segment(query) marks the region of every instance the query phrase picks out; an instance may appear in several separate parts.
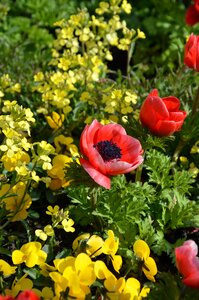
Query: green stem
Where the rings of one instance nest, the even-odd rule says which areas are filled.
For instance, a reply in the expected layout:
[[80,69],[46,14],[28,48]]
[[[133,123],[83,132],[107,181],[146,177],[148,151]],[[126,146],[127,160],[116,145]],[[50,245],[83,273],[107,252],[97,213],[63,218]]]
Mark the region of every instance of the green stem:
[[136,170],[135,178],[135,182],[140,182],[141,180],[142,171],[143,167],[143,164],[141,164]]
[[187,143],[187,139],[186,139],[182,137],[179,141],[178,145],[177,146],[173,155],[172,160],[174,163],[177,163],[179,156],[182,150],[186,144]]

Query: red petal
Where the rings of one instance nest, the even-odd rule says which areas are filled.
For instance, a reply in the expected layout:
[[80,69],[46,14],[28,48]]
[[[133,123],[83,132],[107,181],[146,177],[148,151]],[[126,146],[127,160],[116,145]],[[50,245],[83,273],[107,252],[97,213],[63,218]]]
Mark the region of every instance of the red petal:
[[182,282],[186,285],[192,288],[199,288],[199,272],[197,273],[191,274],[191,275],[183,279]]
[[198,273],[199,271],[199,258],[197,257],[196,256],[198,252],[198,247],[196,243],[192,240],[188,240],[181,246],[176,248],[175,250],[176,262],[177,267],[180,273],[185,277],[187,277],[194,273]]
[[130,136],[126,135],[122,135],[120,136],[116,136],[113,140],[113,142],[117,144],[117,145],[122,151],[122,155],[121,160],[132,164],[137,157],[143,153],[142,147],[139,141],[136,139]]
[[110,189],[110,178],[101,173],[97,170],[86,160],[82,158],[80,158],[80,162],[83,167],[85,170],[91,177],[95,182],[101,186],[102,186],[107,189]]
[[111,140],[117,135],[126,135],[126,131],[125,130],[121,125],[117,124],[108,124],[106,125],[105,125],[99,129],[95,137],[95,138],[94,142],[97,143],[101,141],[108,140],[110,141]]
[[143,158],[142,156],[138,156],[136,160],[135,160],[133,164],[127,163],[129,162],[119,161],[113,161],[107,162],[106,167],[107,165],[107,174],[111,175],[115,175],[122,174],[130,172],[135,169],[143,162]]
[[144,126],[148,127],[152,132],[154,131],[156,127],[156,123],[161,119],[168,119],[169,117],[169,113],[166,106],[160,97],[154,97],[148,96],[144,102],[141,108],[140,113],[140,120]]
[[103,126],[104,125],[100,124],[97,120],[95,120],[90,124],[92,125],[86,125],[81,135],[80,140],[80,150],[83,155],[88,156],[89,154],[89,146],[94,145],[93,142],[94,137],[96,133],[99,129],[99,128]]
[[87,156],[89,161],[93,167],[101,172],[101,173],[106,174],[106,165],[102,157],[99,153],[93,146],[92,144],[89,148],[88,146],[88,154]]
[[180,100],[177,98],[173,96],[169,96],[169,97],[162,98],[162,99],[166,106],[169,112],[170,111],[174,111],[179,110],[180,104]]
[[199,22],[199,12],[196,7],[195,5],[190,5],[192,6],[189,6],[186,12],[185,19],[186,24],[190,26],[192,26],[197,23]]
[[149,94],[149,96],[153,96],[158,97],[158,90],[157,89],[153,89]]
[[184,63],[190,68],[197,69],[195,70],[199,71],[199,36],[197,36],[192,33],[189,38],[186,44],[185,48]]
[[161,120],[157,123],[156,130],[155,128],[154,133],[158,135],[159,136],[167,136],[171,135],[176,131],[178,130],[178,126],[175,121],[167,120]]

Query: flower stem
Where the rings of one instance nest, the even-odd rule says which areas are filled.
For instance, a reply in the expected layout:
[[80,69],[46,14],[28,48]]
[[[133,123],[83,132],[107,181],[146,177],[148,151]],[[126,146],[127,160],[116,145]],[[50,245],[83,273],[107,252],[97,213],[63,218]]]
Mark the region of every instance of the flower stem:
[[179,142],[175,150],[173,155],[172,160],[174,163],[177,163],[179,156],[182,150],[186,144],[187,143],[187,139],[186,139],[182,137],[179,141]]
[[135,178],[135,182],[140,182],[141,180],[142,171],[143,167],[143,164],[141,164],[136,170]]

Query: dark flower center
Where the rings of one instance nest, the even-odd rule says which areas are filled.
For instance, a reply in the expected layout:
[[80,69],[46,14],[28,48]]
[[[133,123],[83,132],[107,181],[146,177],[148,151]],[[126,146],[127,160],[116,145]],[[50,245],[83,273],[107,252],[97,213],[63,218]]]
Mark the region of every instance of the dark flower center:
[[111,141],[105,140],[106,141],[101,141],[94,145],[93,147],[96,148],[96,149],[102,157],[104,161],[109,161],[114,159],[118,159],[121,158],[122,154],[121,155],[121,150],[116,144]]

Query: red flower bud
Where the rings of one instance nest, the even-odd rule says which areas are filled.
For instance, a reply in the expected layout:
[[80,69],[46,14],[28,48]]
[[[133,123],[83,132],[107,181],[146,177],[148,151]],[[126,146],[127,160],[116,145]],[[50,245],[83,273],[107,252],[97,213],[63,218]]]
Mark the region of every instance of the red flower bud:
[[182,246],[178,247],[175,249],[176,263],[178,270],[183,276],[183,278],[182,282],[186,285],[193,288],[199,288],[199,257],[197,256],[198,252],[198,247],[196,243],[192,240],[187,240],[189,241],[184,242]]
[[190,26],[192,26],[199,22],[199,0],[195,0],[194,2],[195,2],[194,4],[189,6],[186,12],[185,19],[186,24]]
[[94,120],[91,125],[86,125],[86,126],[80,138],[80,149],[85,158],[80,158],[80,162],[85,170],[92,178],[96,183],[106,188],[106,189],[110,189],[110,175],[115,175],[127,173],[137,168],[143,161],[143,157],[141,156],[143,152],[140,142],[136,139],[128,135],[125,130],[121,125],[117,124],[110,124],[104,125],[100,124],[97,120]]
[[22,292],[18,295],[17,300],[40,300],[40,299],[33,291],[29,290],[26,290]]
[[155,88],[147,97],[142,105],[140,112],[140,120],[142,124],[146,127],[154,134],[158,136],[167,136],[171,135],[175,132],[180,130],[186,116],[186,112],[179,110],[180,104],[180,100],[173,96],[162,98],[158,97],[158,92]]
[[188,67],[196,70],[199,71],[199,36],[195,35],[192,33],[189,38],[185,46],[185,49],[184,62]]

